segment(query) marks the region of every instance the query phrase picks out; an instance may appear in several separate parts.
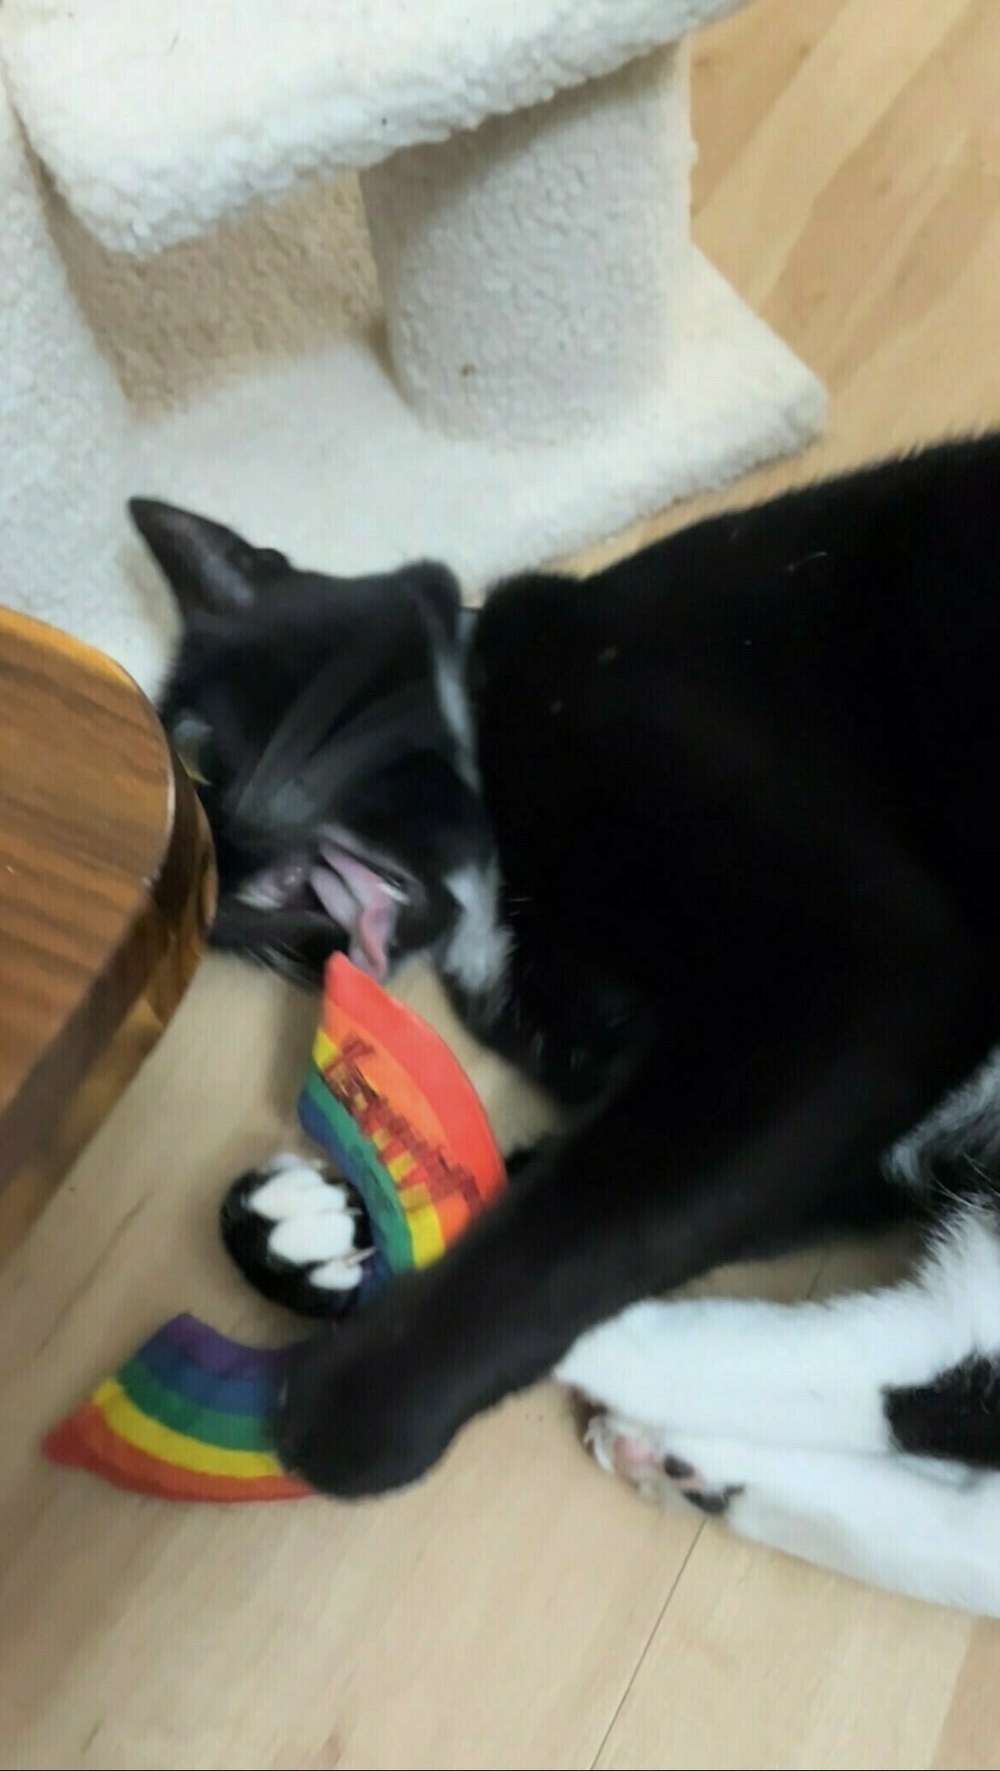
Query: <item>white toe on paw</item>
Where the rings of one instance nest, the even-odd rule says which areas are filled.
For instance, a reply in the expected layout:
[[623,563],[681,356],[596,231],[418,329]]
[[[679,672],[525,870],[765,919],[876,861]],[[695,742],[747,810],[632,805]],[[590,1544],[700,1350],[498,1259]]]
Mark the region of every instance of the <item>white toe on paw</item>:
[[362,1250],[349,1259],[333,1259],[314,1269],[309,1273],[309,1284],[324,1290],[346,1291],[356,1288],[361,1282],[364,1264],[372,1250]]
[[371,1251],[358,1243],[365,1233],[363,1215],[356,1207],[355,1195],[348,1185],[329,1178],[324,1163],[293,1153],[279,1153],[260,1168],[261,1183],[246,1199],[247,1208],[273,1225],[267,1239],[268,1254],[277,1260],[306,1268],[309,1283],[323,1290],[351,1291],[360,1284],[364,1262]]
[[319,1172],[323,1165],[320,1159],[306,1156],[296,1151],[277,1151],[261,1165],[257,1172],[263,1175],[271,1175],[293,1169],[312,1169]]
[[345,1203],[307,1214],[297,1214],[278,1224],[268,1237],[268,1247],[271,1255],[294,1264],[305,1264],[341,1258],[355,1250],[358,1225]]
[[249,1196],[248,1204],[255,1213],[277,1223],[303,1216],[310,1217],[332,1210],[344,1211],[348,1208],[349,1196],[344,1186],[326,1179],[322,1171],[300,1160],[293,1166],[289,1165],[272,1174]]

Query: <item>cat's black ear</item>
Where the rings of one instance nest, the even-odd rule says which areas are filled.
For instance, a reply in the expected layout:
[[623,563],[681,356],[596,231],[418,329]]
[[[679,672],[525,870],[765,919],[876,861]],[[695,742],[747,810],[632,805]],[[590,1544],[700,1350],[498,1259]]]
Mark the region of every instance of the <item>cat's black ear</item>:
[[231,529],[192,513],[149,498],[132,498],[127,505],[132,521],[169,581],[184,619],[202,611],[227,612],[247,608],[255,601],[264,579],[289,562],[272,550],[258,550]]

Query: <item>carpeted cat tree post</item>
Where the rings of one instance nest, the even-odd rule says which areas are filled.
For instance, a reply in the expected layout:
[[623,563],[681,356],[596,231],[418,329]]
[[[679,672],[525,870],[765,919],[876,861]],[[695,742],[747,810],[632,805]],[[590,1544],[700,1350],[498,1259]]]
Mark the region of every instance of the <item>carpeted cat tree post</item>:
[[[136,415],[132,489],[194,505],[333,570],[375,569],[417,551],[448,556],[473,591],[497,574],[564,553],[686,495],[807,444],[823,421],[821,387],[692,247],[689,234],[688,31],[733,9],[740,0],[412,0],[141,0],[6,0],[0,22],[9,89],[31,144],[75,216],[108,253],[147,256],[233,226],[233,219],[311,180],[358,170],[379,296],[353,328],[296,361],[277,355],[154,418]],[[205,314],[206,349],[225,319]]]
[[25,610],[118,652],[148,676],[154,669],[166,642],[123,567],[122,500],[131,488],[128,464],[133,438],[128,404],[109,363],[102,357],[71,291],[65,265],[48,226],[39,178],[0,84],[0,603]]

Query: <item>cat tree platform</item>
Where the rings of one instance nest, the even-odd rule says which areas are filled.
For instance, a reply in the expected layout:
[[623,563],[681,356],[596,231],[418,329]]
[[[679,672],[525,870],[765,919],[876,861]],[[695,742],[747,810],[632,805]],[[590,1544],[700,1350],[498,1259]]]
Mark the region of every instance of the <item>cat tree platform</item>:
[[[473,591],[497,575],[595,541],[635,518],[808,443],[824,420],[821,386],[693,248],[689,234],[690,141],[686,33],[736,7],[740,0],[500,0],[354,0],[350,3],[272,0],[6,0],[0,20],[9,91],[29,141],[74,215],[109,252],[145,257],[233,226],[235,218],[310,181],[358,171],[378,291],[377,310],[317,352],[262,360],[168,413],[135,415],[126,489],[191,504],[332,571],[373,570],[418,551],[447,556]],[[205,314],[206,349],[219,316]]]

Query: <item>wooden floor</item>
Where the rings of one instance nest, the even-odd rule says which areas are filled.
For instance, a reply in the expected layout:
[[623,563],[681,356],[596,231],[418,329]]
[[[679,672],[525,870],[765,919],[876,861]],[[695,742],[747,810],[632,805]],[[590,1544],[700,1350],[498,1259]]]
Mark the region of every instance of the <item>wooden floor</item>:
[[[729,1538],[719,1525],[649,1512],[581,1455],[562,1399],[546,1385],[473,1425],[435,1476],[409,1494],[351,1508],[316,1501],[250,1511],[172,1510],[43,1466],[38,1435],[163,1317],[185,1307],[262,1342],[288,1331],[230,1273],[214,1239],[214,1206],[227,1179],[284,1135],[311,1035],[312,1006],[273,981],[216,958],[207,963],[163,1042],[0,1278],[0,1756],[3,1767],[918,1767],[1000,1767],[1000,1627],[879,1594]],[[733,282],[826,379],[832,392],[830,433],[808,459],[758,476],[726,501],[919,439],[1000,419],[1000,0],[760,0],[700,41],[696,63],[697,239]],[[499,1070],[461,1044],[507,1136],[533,1110]],[[828,1259],[821,1284],[874,1274],[893,1251]],[[789,1296],[816,1281],[813,1256],[774,1272],[770,1288]],[[407,988],[439,1014],[426,980]]]

